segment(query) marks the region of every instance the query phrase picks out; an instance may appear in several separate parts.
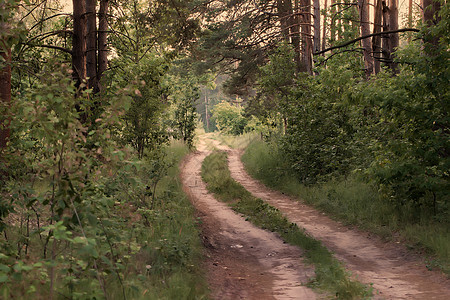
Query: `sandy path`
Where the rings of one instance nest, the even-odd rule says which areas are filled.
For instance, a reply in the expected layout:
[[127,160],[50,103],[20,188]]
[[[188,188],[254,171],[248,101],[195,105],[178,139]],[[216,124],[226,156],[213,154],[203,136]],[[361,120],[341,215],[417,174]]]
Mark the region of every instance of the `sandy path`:
[[184,188],[196,208],[201,221],[203,241],[206,248],[207,256],[204,264],[208,271],[208,280],[213,299],[316,299],[315,293],[303,285],[315,274],[311,266],[305,266],[302,262],[302,251],[298,248],[285,244],[276,234],[259,229],[234,212],[226,204],[216,201],[212,195],[207,192],[206,187],[201,178],[201,165],[208,152],[203,151],[191,154],[185,160],[181,167],[181,176]]
[[255,196],[264,200],[281,210],[287,217],[291,221],[302,227],[315,238],[322,241],[327,248],[331,250],[340,261],[344,262],[346,266],[360,281],[368,284],[372,283],[378,294],[376,298],[399,299],[450,299],[450,281],[437,272],[429,272],[420,260],[402,246],[396,244],[383,242],[377,238],[356,230],[347,228],[341,224],[330,219],[314,209],[277,192],[271,190],[252,178],[245,172],[244,167],[240,159],[241,152],[232,149],[229,153],[229,167],[233,178],[240,183]]

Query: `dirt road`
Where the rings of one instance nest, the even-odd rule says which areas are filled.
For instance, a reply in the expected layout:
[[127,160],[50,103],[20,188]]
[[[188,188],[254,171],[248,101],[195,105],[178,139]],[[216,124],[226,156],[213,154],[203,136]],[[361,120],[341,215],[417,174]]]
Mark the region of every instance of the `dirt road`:
[[316,299],[316,293],[304,286],[314,274],[313,267],[302,264],[302,251],[298,248],[285,244],[276,234],[259,229],[231,210],[226,204],[219,202],[206,190],[206,186],[201,179],[201,165],[208,152],[202,151],[190,155],[183,163],[181,173],[182,180],[185,190],[189,195],[198,212],[198,216],[201,220],[203,240],[207,250],[207,258],[204,264],[208,271],[208,282],[214,299]]
[[229,150],[229,166],[232,177],[242,185],[255,196],[262,199],[281,210],[290,221],[303,228],[316,239],[321,240],[326,247],[332,251],[361,282],[372,284],[378,294],[375,298],[398,299],[450,299],[450,281],[437,272],[428,271],[421,260],[402,246],[394,243],[385,243],[378,238],[356,230],[350,229],[320,213],[314,209],[284,195],[269,189],[250,177],[245,171],[240,158],[241,152],[236,150]]
[[370,234],[346,227],[312,208],[277,192],[271,190],[249,176],[245,171],[240,158],[241,152],[227,147],[212,139],[202,138],[197,147],[199,151],[189,156],[182,165],[181,175],[185,191],[189,194],[202,222],[202,233],[207,255],[204,265],[208,273],[208,280],[214,299],[307,299],[324,298],[304,286],[314,274],[314,268],[302,262],[302,251],[281,241],[277,235],[257,228],[232,211],[227,205],[217,201],[208,191],[200,176],[202,160],[210,153],[208,149],[216,148],[229,152],[229,167],[233,178],[239,182],[255,196],[264,200],[281,210],[290,221],[303,228],[315,238],[323,242],[359,281],[373,285],[376,299],[450,299],[450,281],[438,272],[427,270],[422,260],[403,246],[395,243],[388,243]]

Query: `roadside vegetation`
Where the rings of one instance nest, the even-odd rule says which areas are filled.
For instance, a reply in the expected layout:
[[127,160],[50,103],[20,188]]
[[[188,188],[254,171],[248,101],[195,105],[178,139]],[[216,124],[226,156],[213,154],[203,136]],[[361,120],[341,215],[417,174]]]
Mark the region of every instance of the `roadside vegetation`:
[[308,262],[314,264],[316,276],[307,285],[314,287],[336,296],[340,299],[351,299],[368,297],[371,293],[371,289],[350,278],[351,276],[344,268],[320,242],[312,238],[295,224],[288,221],[279,210],[269,205],[262,200],[254,197],[242,186],[233,179],[232,179],[228,168],[226,152],[215,152],[206,157],[202,166],[202,178],[207,183],[207,187],[209,191],[215,194],[218,199],[229,204],[235,211],[244,215],[248,220],[257,226],[278,233],[287,242],[303,249]]
[[362,176],[353,175],[346,178],[333,180],[312,185],[306,185],[298,180],[290,168],[280,147],[275,143],[268,143],[255,139],[248,147],[242,157],[245,166],[250,175],[272,188],[293,196],[306,203],[314,206],[341,221],[375,233],[386,239],[401,241],[409,248],[417,250],[424,250],[428,256],[427,265],[429,269],[439,268],[448,275],[450,274],[450,238],[447,223],[435,219],[430,215],[423,215],[420,222],[416,221],[414,209],[406,207],[401,210],[391,204],[377,188],[375,184],[366,182]]

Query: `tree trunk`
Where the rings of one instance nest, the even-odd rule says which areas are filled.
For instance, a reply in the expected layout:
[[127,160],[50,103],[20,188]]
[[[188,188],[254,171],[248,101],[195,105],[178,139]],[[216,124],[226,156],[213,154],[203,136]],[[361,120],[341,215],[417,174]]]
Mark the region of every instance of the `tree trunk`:
[[[411,28],[412,28],[413,24],[413,12],[412,14],[413,8],[413,0],[409,0],[408,3],[408,27]],[[411,41],[411,34],[408,34],[408,43],[412,42]]]
[[440,17],[438,15],[441,5],[439,1],[433,0],[422,0],[423,14],[423,23],[427,25],[428,27],[431,26],[435,25],[440,21]]
[[[3,160],[3,151],[6,147],[10,136],[10,124],[11,118],[10,114],[11,96],[11,50],[10,45],[6,42],[11,35],[11,23],[10,25],[8,5],[4,2],[0,4],[0,57],[2,58],[2,62],[0,62],[0,161]],[[2,176],[1,172],[0,176]]]
[[313,0],[314,10],[314,52],[316,52],[320,51],[321,47],[320,45],[321,41],[320,19],[320,0]]
[[86,29],[85,8],[84,1],[77,0],[73,0],[73,30],[72,53],[72,59],[73,77],[76,83],[76,85],[78,88],[82,81],[86,79],[86,40],[85,42]]
[[330,13],[331,11],[330,29],[330,45],[333,46],[335,41],[336,41],[336,8],[335,3],[336,5],[336,0],[331,0],[331,6]]
[[97,38],[96,15],[96,0],[86,0],[86,68],[88,80],[88,87],[93,90],[94,95],[99,91],[98,85],[97,70]]
[[301,9],[302,13],[301,29],[302,47],[302,58],[301,71],[312,75],[312,54],[313,48],[311,36],[311,0],[300,0]]
[[[382,53],[381,42],[381,36],[374,36],[372,39],[372,45],[373,53],[374,57],[378,58],[374,60],[374,68],[375,74],[378,74],[381,70],[381,66],[379,58],[381,57]],[[373,32],[374,34],[379,33],[382,31],[382,0],[377,0],[375,8],[374,19],[374,25]]]
[[[358,0],[358,4],[360,13],[360,18],[361,36],[365,36],[370,34],[369,13],[369,4],[368,0]],[[372,50],[371,39],[364,39],[360,42],[362,43],[363,52],[365,67],[365,72],[367,80],[372,74],[373,72],[373,58],[371,54]]]
[[286,11],[286,7],[285,2],[284,0],[277,0],[277,11],[279,16],[281,28],[282,33],[284,38],[288,43],[290,42],[289,35],[288,17],[288,11]]
[[[388,0],[390,1],[389,10],[389,31],[398,30],[398,0]],[[399,37],[398,33],[391,33],[389,36],[390,41],[389,48],[391,55],[392,62],[388,65],[392,70],[394,73],[398,73],[398,64],[393,62],[394,56],[394,54],[397,49],[399,45]]]
[[107,16],[108,12],[109,0],[101,0],[100,4],[99,15],[99,20],[98,43],[98,76],[99,86],[100,90],[102,87],[101,83],[101,79],[103,74],[107,69],[108,65],[108,46],[107,39],[108,27]]
[[[3,149],[5,149],[10,136],[10,131],[9,124],[11,120],[9,114],[9,110],[11,102],[11,51],[6,42],[3,38],[0,42],[0,55],[4,60],[4,64],[0,70],[0,111],[3,115],[0,115],[0,160],[2,159],[2,155]],[[0,26],[2,30],[6,26],[3,22]]]
[[294,7],[292,7],[292,1],[288,0],[286,9],[288,9],[289,13],[291,16],[289,19],[291,41],[293,45],[295,54],[295,59],[297,70],[298,71],[300,71],[301,61],[301,44],[299,18],[298,12],[299,8],[299,0],[295,0]]
[[[441,7],[441,5],[439,1],[433,0],[423,0],[423,5],[422,3],[423,11],[423,23],[428,27],[430,27],[436,25],[440,20],[438,13]],[[425,42],[435,46],[438,46],[439,42],[439,37],[435,35],[436,36],[430,36]],[[434,47],[425,47],[429,50],[436,50],[432,48]]]
[[[390,48],[391,50],[390,43],[390,39],[388,35],[383,35],[382,38],[382,57],[385,62],[389,64],[391,57]],[[385,0],[382,0],[382,16],[383,32],[388,31],[389,31],[389,10]]]
[[322,46],[321,50],[324,50],[326,47],[326,39],[327,17],[327,8],[328,0],[324,0],[324,10],[326,13],[324,14],[323,23],[322,41]]

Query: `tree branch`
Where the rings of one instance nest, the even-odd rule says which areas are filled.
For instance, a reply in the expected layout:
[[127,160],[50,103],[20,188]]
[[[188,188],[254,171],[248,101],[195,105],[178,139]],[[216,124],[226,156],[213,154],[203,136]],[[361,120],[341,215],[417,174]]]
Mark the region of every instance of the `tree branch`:
[[63,52],[67,53],[71,55],[73,54],[71,50],[63,47],[52,45],[39,45],[27,43],[23,43],[21,44],[26,45],[32,47],[37,47],[53,49],[59,50]]
[[404,28],[402,29],[394,30],[390,31],[386,31],[377,33],[374,33],[360,37],[357,38],[336,46],[330,47],[321,51],[313,53],[313,55],[319,55],[332,50],[342,48],[357,42],[364,39],[373,37],[374,36],[384,35],[396,33],[405,32],[420,32],[420,30],[419,29],[411,28]]

